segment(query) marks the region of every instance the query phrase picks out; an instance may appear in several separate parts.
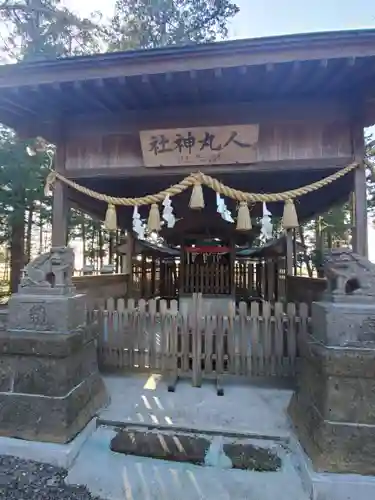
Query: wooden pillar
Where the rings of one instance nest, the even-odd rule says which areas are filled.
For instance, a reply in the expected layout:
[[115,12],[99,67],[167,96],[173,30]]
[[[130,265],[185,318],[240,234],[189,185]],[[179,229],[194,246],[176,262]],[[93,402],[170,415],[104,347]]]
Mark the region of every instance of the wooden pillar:
[[251,292],[251,295],[255,294],[254,293],[254,265],[251,261],[248,265],[248,272],[249,274],[248,279],[249,285],[248,287]]
[[296,276],[298,275],[297,262],[297,236],[296,229],[293,229],[292,232],[292,241],[293,261],[293,266],[294,276]]
[[60,181],[56,181],[53,194],[53,204],[52,227],[52,247],[59,247],[67,245],[68,203],[67,196],[67,186]]
[[293,273],[293,229],[287,229],[286,232],[286,276],[294,274]]
[[134,243],[134,239],[133,235],[129,232],[127,232],[126,237],[126,247],[125,254],[121,258],[121,270],[122,274],[126,275],[126,293],[127,297],[133,298],[134,287],[133,286],[133,265]]
[[[52,247],[67,246],[67,238],[69,207],[67,193],[68,189],[66,185],[60,181],[56,180],[53,193],[52,232]],[[65,144],[63,143],[57,147],[54,167],[56,171],[64,175],[65,173]]]
[[280,258],[276,258],[276,259],[274,262],[274,297],[275,301],[278,301],[279,299],[279,292],[280,286],[279,288],[280,282],[279,270],[280,268]]
[[127,231],[126,239],[125,248],[126,246],[125,253],[122,257],[122,262],[121,271],[123,274],[131,276],[132,274],[132,264],[134,249],[134,239],[131,233]]
[[352,218],[353,222],[352,231],[352,243],[353,251],[358,254],[367,257],[368,255],[368,249],[367,206],[367,196],[365,167],[362,165],[354,171],[354,190],[352,198],[352,211],[353,215]]
[[367,200],[366,171],[365,173],[364,157],[365,149],[363,124],[361,120],[357,120],[353,122],[351,130],[352,136],[352,150],[354,161],[358,162],[360,166],[354,170],[354,187],[352,199],[352,247],[354,252],[367,258],[368,254],[368,241]]
[[[67,245],[68,241],[68,218],[69,214],[68,195],[68,187],[63,182],[56,180],[55,186],[53,191],[52,214],[52,247],[63,247]],[[57,147],[54,167],[56,171],[64,175],[65,173],[65,144],[63,143]]]

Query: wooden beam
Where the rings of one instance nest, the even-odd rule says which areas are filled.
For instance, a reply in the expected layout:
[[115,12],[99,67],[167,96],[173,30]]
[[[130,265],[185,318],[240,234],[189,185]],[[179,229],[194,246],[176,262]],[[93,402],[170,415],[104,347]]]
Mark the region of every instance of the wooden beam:
[[[153,111],[130,110],[125,114],[112,115],[108,113],[101,113],[71,118],[67,117],[67,131],[68,137],[74,137],[88,135],[102,131],[108,133],[136,133],[140,130],[156,128],[167,128],[197,126],[205,126],[218,124],[223,125],[249,123],[249,117],[256,123],[274,123],[285,122],[286,116],[289,121],[320,121],[330,123],[334,121],[346,121],[350,116],[350,107],[347,101],[331,98],[333,99],[291,99],[261,100],[251,103],[242,101],[237,104],[207,105],[177,106],[160,109],[157,114]],[[235,85],[232,91],[237,92]],[[190,76],[194,80],[194,72]]]
[[9,104],[3,103],[1,97],[0,100],[0,110],[2,110],[7,114],[19,119],[23,116],[23,113],[15,108]]
[[326,84],[323,84],[323,89],[329,91],[334,90],[339,83],[344,79],[347,79],[352,72],[355,66],[358,68],[360,65],[358,59],[352,57],[347,59],[340,69],[338,69],[335,73],[329,80]]
[[353,251],[363,256],[368,257],[368,231],[367,208],[367,188],[365,167],[364,160],[364,133],[362,120],[358,117],[354,117],[352,125],[352,144],[354,160],[358,162],[361,166],[355,170],[354,175],[353,212],[354,226],[352,229],[352,243]]
[[299,80],[303,72],[303,63],[300,61],[294,61],[292,64],[288,74],[283,80],[278,87],[277,94],[282,94],[286,92],[290,92],[294,88],[300,83]]
[[214,77],[217,79],[221,79],[223,76],[223,72],[222,68],[215,68],[214,71]]
[[264,83],[260,87],[260,93],[262,94],[270,92],[273,92],[274,87],[275,88],[279,89],[279,87],[282,83],[288,77],[290,70],[290,64],[280,64],[276,65],[272,63],[271,65],[270,63],[265,66],[265,72]]
[[[8,92],[2,92],[0,96],[0,102],[4,103],[12,108],[14,108],[17,113],[21,113],[21,115],[25,113],[35,116],[36,112],[28,106],[23,104],[19,94],[16,89],[12,89]],[[14,93],[14,97],[10,96]]]
[[117,79],[118,81],[120,86],[123,87],[125,93],[130,102],[135,106],[132,106],[133,109],[138,107],[140,102],[139,98],[132,88],[130,87],[129,83],[129,79],[125,77],[121,77]]
[[[235,164],[235,169],[236,173],[266,172],[289,172],[307,170],[324,170],[338,168],[347,166],[353,160],[352,157],[342,157],[344,158],[326,159],[296,160],[283,160],[264,162],[260,162],[248,165]],[[70,169],[67,173],[69,177],[79,179],[98,177],[109,178],[134,177],[151,178],[156,176],[160,177],[173,175],[180,176],[186,176],[190,172],[189,167],[183,166],[155,168],[139,167],[141,166],[130,167],[118,167],[111,169],[105,167],[97,169],[93,168],[87,169]],[[233,165],[205,165],[204,170],[208,175],[212,175],[230,173],[234,170]]]
[[201,96],[199,86],[197,82],[197,72],[193,70],[194,71],[189,71],[189,76],[190,80],[189,84],[193,97],[194,104],[196,104],[200,102]]
[[110,82],[102,79],[98,79],[93,82],[93,88],[94,86],[93,92],[97,97],[105,106],[113,111],[117,111],[122,108],[124,108],[123,104],[123,100],[118,98],[117,93],[113,92],[113,87]]
[[103,85],[103,90],[106,89],[106,92],[110,93],[113,101],[118,103],[118,107],[128,111],[131,107],[131,103],[129,107],[129,101],[131,101],[132,96],[129,96],[129,92],[126,86],[126,82],[125,78],[117,78],[119,79],[105,80],[99,80]]
[[309,62],[310,66],[310,71],[308,71],[304,79],[303,87],[306,92],[308,92],[316,88],[316,86],[320,84],[322,80],[323,80],[327,77],[328,73],[332,66],[333,61],[326,59],[320,59],[322,60]]
[[78,81],[74,81],[72,85],[74,92],[78,97],[91,106],[101,109],[106,112],[111,112],[112,110],[96,96],[91,92],[88,87],[83,84],[85,83]]
[[146,89],[146,93],[142,92],[142,96],[146,95],[146,97],[148,93],[149,97],[149,101],[152,106],[157,106],[160,101],[160,96],[155,90],[154,84],[150,76],[145,74],[141,76],[141,86],[144,88],[141,90]]

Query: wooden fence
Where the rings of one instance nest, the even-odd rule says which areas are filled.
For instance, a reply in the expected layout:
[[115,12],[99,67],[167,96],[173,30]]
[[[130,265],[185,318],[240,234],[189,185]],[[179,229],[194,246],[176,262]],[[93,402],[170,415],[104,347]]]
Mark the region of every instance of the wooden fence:
[[134,300],[108,299],[105,307],[95,311],[100,330],[98,345],[99,365],[102,370],[121,370],[161,372],[171,378],[170,389],[173,389],[175,382],[179,376],[192,376],[193,386],[200,386],[202,378],[216,378],[220,386],[222,375],[229,374],[251,377],[257,376],[270,377],[290,377],[296,374],[296,362],[302,344],[308,332],[309,324],[308,308],[307,304],[258,303],[253,301],[249,308],[245,302],[241,302],[237,311],[231,311],[228,302],[228,315],[201,315],[200,298],[196,295],[189,310],[179,310],[177,301],[139,300],[137,304]]

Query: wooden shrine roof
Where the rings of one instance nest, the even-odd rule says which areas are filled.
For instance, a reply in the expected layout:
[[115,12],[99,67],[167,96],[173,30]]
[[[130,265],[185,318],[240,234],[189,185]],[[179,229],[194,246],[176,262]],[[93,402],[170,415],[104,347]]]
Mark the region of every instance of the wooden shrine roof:
[[[238,259],[242,260],[249,259],[256,259],[281,257],[286,255],[286,236],[284,235],[276,239],[271,240],[259,247],[239,250],[236,255]],[[297,252],[302,252],[304,249],[303,245],[299,242],[297,240],[295,244]]]
[[[137,239],[136,242],[136,248],[135,253],[143,253],[147,255],[152,255],[156,257],[180,257],[180,250],[175,248],[169,247],[165,245],[159,245],[150,241]],[[120,254],[126,254],[128,248],[126,242],[117,246],[116,251]]]
[[[145,50],[140,50],[0,66],[0,122],[18,129],[24,124],[47,122],[55,123],[65,116],[69,117],[102,113],[119,114],[127,111],[148,110],[198,104],[230,103],[274,98],[316,96],[340,96],[352,100],[374,97],[375,81],[375,30],[359,30],[282,36]],[[373,115],[368,117],[368,125],[375,120]]]

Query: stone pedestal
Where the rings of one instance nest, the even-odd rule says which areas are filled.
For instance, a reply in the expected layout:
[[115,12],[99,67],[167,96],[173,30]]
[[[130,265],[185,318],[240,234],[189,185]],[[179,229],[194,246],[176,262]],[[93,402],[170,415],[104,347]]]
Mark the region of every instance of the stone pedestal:
[[25,439],[63,443],[69,442],[93,418],[96,413],[107,401],[107,397],[103,382],[98,371],[95,343],[93,333],[88,328],[75,333],[64,335],[38,334],[23,334],[1,333],[0,338],[0,435]]
[[[68,272],[63,265],[66,256],[71,257],[71,251],[67,249],[52,249],[51,254],[43,257],[41,268],[35,266],[29,274],[38,278],[36,270],[42,274],[44,269],[48,275],[56,273],[57,286],[56,281],[51,284],[41,279],[42,283],[26,281],[18,293],[12,296],[9,303],[7,330],[0,332],[0,435],[32,440],[66,443],[73,439],[87,424],[101,407],[107,403],[106,391],[98,370],[95,337],[96,325],[87,325],[85,319],[85,296],[76,294],[71,284],[72,263],[68,262]],[[62,266],[64,271],[61,277],[58,272]]]
[[362,346],[369,342],[375,342],[375,300],[369,303],[360,301],[347,301],[340,302],[329,301],[312,303],[313,332],[314,338],[319,341],[328,346]]
[[375,266],[366,259],[345,248],[333,250],[325,256],[324,271],[328,281],[328,291],[323,302],[314,303],[312,309],[312,335],[303,350],[297,391],[293,397],[289,409],[300,442],[311,459],[315,470],[323,472],[333,472],[368,475],[375,475]]
[[303,447],[310,458],[316,471],[375,475],[375,348],[329,347],[312,340],[308,344],[301,360],[301,372],[296,393],[293,397],[289,409],[289,413],[293,421],[297,435]]

